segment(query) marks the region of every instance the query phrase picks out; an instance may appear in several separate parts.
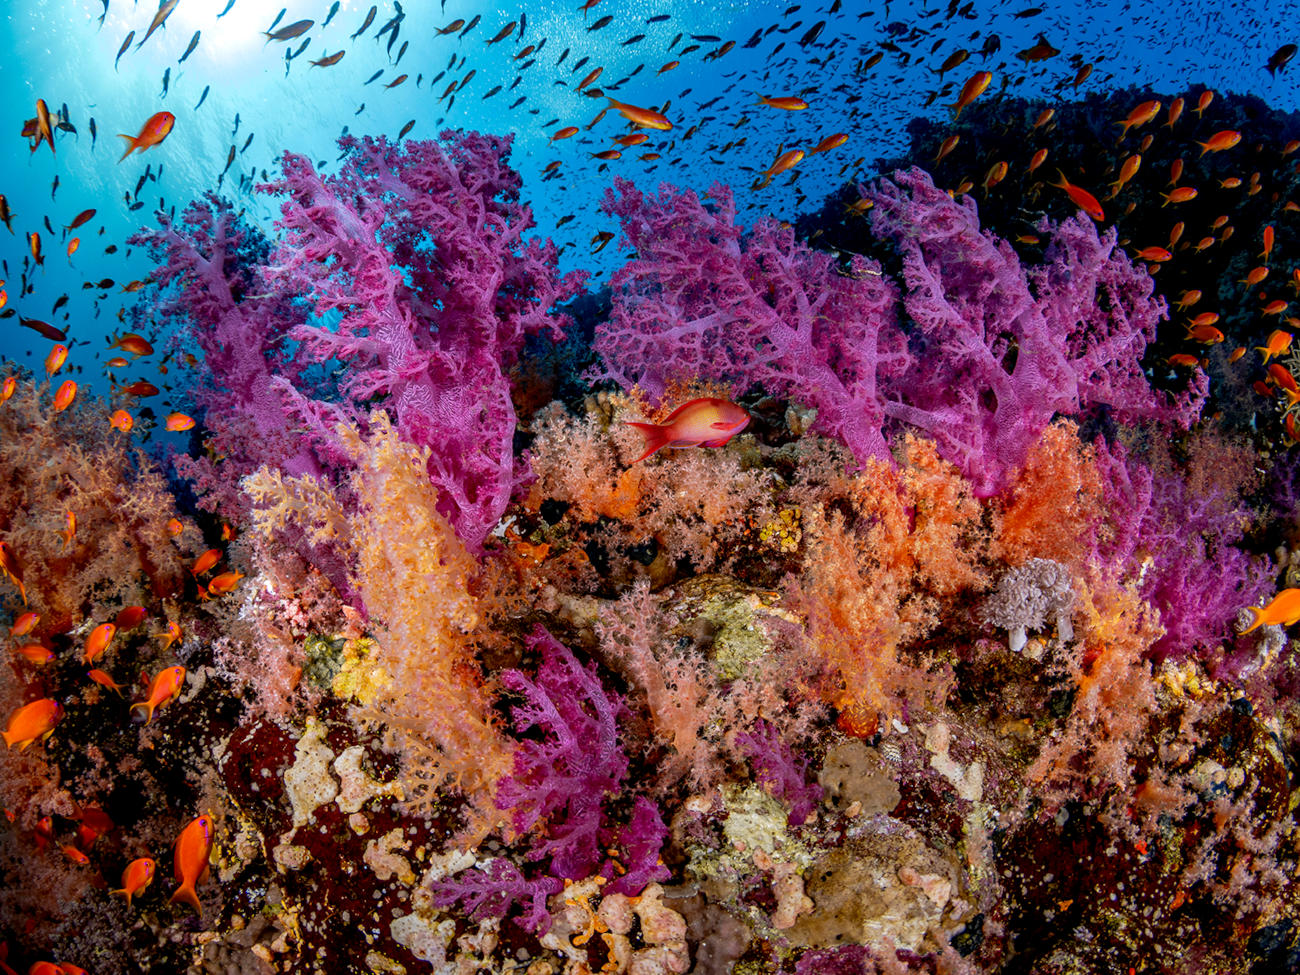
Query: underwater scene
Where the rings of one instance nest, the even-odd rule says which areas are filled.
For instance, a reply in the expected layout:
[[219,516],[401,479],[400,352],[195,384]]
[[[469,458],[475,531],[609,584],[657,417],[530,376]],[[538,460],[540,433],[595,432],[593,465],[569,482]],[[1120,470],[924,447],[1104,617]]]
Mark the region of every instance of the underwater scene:
[[5,5],[0,243],[0,973],[306,973],[616,975],[1211,975],[1300,972],[1300,663],[1291,637],[1300,613],[1300,31],[1294,6],[1195,2],[537,0],[35,0]]

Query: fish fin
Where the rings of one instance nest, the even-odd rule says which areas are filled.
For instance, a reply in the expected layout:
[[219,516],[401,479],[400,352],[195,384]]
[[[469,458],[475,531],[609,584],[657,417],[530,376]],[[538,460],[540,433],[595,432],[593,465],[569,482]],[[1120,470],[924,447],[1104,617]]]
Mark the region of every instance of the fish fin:
[[1249,606],[1245,608],[1254,614],[1254,619],[1250,626],[1243,630],[1240,635],[1244,635],[1261,626],[1264,621],[1264,611],[1259,607]]
[[669,444],[670,439],[664,427],[650,423],[634,421],[626,421],[626,425],[633,427],[643,435],[645,451],[632,462],[632,464],[638,463],[651,455],[661,448]]
[[6,732],[0,732],[0,738],[2,736],[7,748],[12,747],[15,739],[11,737],[9,732],[5,731]]
[[139,147],[138,146],[135,137],[125,134],[118,134],[118,137],[127,140],[128,146],[126,150],[120,158],[119,162],[123,160]]
[[183,883],[169,899],[168,903],[184,902],[194,907],[199,916],[202,917],[202,909],[199,899],[192,883]]
[[150,724],[153,714],[154,708],[148,701],[138,702],[132,704],[130,709],[133,713],[137,708],[145,709],[145,715],[144,724]]

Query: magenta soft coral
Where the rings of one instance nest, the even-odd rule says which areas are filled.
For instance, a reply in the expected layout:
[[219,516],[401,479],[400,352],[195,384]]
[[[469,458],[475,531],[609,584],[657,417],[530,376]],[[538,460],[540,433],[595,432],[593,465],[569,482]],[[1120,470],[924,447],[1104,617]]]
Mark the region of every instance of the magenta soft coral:
[[400,437],[430,450],[429,475],[442,495],[441,505],[466,543],[476,549],[494,526],[525,473],[512,448],[516,421],[508,377],[527,335],[548,331],[558,339],[564,319],[553,307],[581,289],[582,275],[557,276],[555,245],[522,237],[533,224],[530,209],[519,201],[520,177],[507,164],[511,139],[446,131],[441,140],[392,144],[383,139],[340,139],[346,158],[337,176],[321,176],[306,157],[285,153],[282,178],[267,188],[286,197],[279,224],[286,237],[267,276],[283,292],[306,297],[316,317],[292,330],[307,361],[344,363],[341,391],[349,401],[383,404],[392,411]]
[[874,193],[874,231],[897,242],[907,291],[903,306],[919,330],[917,363],[885,407],[885,415],[924,430],[972,482],[977,496],[988,496],[1002,489],[1054,416],[1105,405],[1123,419],[1148,418],[1188,425],[1197,415],[1205,392],[1197,384],[1174,403],[1150,388],[1140,368],[1141,358],[1166,308],[1154,295],[1152,280],[1117,249],[1113,227],[1103,236],[1081,215],[1042,230],[1051,234],[1044,265],[1026,270],[1009,244],[981,231],[973,200],[956,201],[934,186],[928,174],[915,168],[881,181]]
[[746,232],[737,224],[733,191],[721,183],[710,187],[708,206],[694,193],[662,186],[657,197],[645,195],[627,180],[617,179],[603,202],[604,211],[621,219],[624,242],[638,255],[611,278],[613,298],[609,322],[596,327],[595,346],[604,364],[592,376],[640,386],[652,399],[660,399],[669,380],[699,378],[730,384],[736,396],[758,386],[774,395],[793,397],[817,409],[816,431],[843,440],[860,464],[870,457],[886,457],[880,384],[903,371],[911,360],[895,319],[896,293],[874,262],[855,257],[849,273],[840,273],[831,257],[796,241],[793,230],[768,217]]
[[502,674],[502,684],[524,700],[512,708],[517,732],[540,731],[543,740],[525,739],[516,751],[514,772],[501,783],[496,798],[500,809],[512,811],[512,827],[521,834],[540,826],[543,832],[533,844],[529,859],[550,858],[553,875],[576,880],[590,875],[601,862],[602,804],[617,791],[627,774],[628,761],[618,740],[617,716],[624,710],[621,699],[604,689],[593,668],[582,667],[564,645],[539,625],[528,640],[529,650],[542,656],[535,681],[515,669]]

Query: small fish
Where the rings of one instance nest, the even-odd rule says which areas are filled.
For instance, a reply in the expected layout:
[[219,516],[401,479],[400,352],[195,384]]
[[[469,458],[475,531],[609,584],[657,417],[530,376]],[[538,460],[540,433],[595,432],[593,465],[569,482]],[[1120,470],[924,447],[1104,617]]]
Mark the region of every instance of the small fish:
[[183,63],[193,52],[197,48],[200,38],[201,31],[196,30],[183,55],[179,58],[177,63]]
[[808,109],[808,103],[801,98],[790,96],[780,96],[776,97],[760,96],[759,103],[787,111],[800,111]]
[[340,7],[340,0],[334,0],[328,12],[327,16],[322,23],[322,28],[326,27],[330,23],[337,13]]
[[637,464],[662,448],[722,447],[749,424],[750,416],[743,408],[727,400],[706,397],[691,400],[679,406],[661,424],[630,421],[626,423],[642,434],[645,450],[632,463]]
[[314,27],[314,20],[300,20],[278,30],[263,32],[268,39],[266,43],[273,41],[281,42],[298,38]]
[[87,637],[84,646],[83,663],[92,663],[107,650],[117,631],[116,625],[110,621],[95,627]]
[[618,101],[610,97],[606,96],[612,107],[635,125],[648,128],[665,131],[672,129],[672,123],[662,114],[656,111],[639,107]]
[[639,33],[631,36],[622,42],[621,42],[620,46],[629,46],[640,42],[645,39],[646,35]]
[[205,85],[205,87],[198,102],[194,107],[193,111],[197,111],[201,105],[205,102],[210,90],[210,85]]
[[76,382],[70,379],[64,381],[57,390],[53,402],[54,413],[60,413],[67,409],[75,399],[78,387]]
[[121,409],[117,409],[110,415],[110,426],[118,430],[123,433],[129,433],[133,427],[134,423],[133,417],[125,410]]
[[186,825],[177,838],[174,849],[174,876],[181,884],[168,903],[180,901],[192,905],[201,917],[201,906],[196,890],[196,884],[206,872],[214,835],[214,819],[209,815],[201,815]]
[[[136,358],[152,354],[154,350],[151,344],[137,333],[124,333],[109,345],[109,349],[120,349]],[[99,283],[105,287],[111,288],[114,284],[109,278]]]
[[485,43],[489,46],[505,39],[513,34],[517,25],[517,21],[512,21],[500,29],[496,35]]
[[66,361],[69,350],[67,346],[61,343],[57,343],[51,349],[44,362],[44,366],[47,377],[51,377],[59,371]]
[[1186,202],[1196,198],[1198,192],[1196,188],[1188,186],[1183,186],[1175,188],[1166,194],[1160,194],[1166,201],[1162,206],[1166,206],[1172,203],[1176,204]]
[[15,647],[13,651],[15,655],[21,658],[33,666],[46,666],[55,659],[55,654],[47,647],[39,643],[30,643]]
[[34,611],[29,611],[20,615],[15,621],[10,630],[10,637],[17,637],[25,636],[33,632],[36,627],[39,623],[41,618],[40,614]]
[[1278,48],[1267,60],[1266,68],[1273,77],[1296,56],[1298,46],[1294,43],[1287,43]]
[[178,4],[180,0],[161,0],[160,4],[143,39],[136,46],[137,51],[158,28],[165,27],[165,23]]
[[377,6],[372,5],[363,22],[356,32],[350,36],[350,39],[355,40],[365,32],[373,22],[377,12]]
[[958,118],[962,110],[969,105],[987,89],[992,79],[992,73],[988,71],[979,71],[964,84],[957,101],[951,107],[954,111],[954,121]]
[[160,144],[172,130],[176,118],[172,113],[164,111],[156,113],[148,119],[141,129],[138,135],[132,136],[125,134],[119,134],[119,138],[127,140],[128,145],[119,162],[123,160],[134,151],[138,150],[142,151]]
[[124,896],[129,909],[133,897],[144,891],[150,884],[154,878],[156,870],[156,863],[152,858],[142,857],[131,861],[123,871],[120,889],[110,891],[110,893]]
[[170,67],[165,69],[162,81],[162,89],[160,97],[164,98],[168,95],[170,80]]
[[224,595],[232,591],[244,574],[237,571],[227,571],[214,576],[208,583],[207,592],[211,595]]
[[363,86],[368,85],[380,77],[384,73],[384,69],[381,68],[373,73],[363,84]]
[[319,59],[310,62],[311,67],[327,67],[335,65],[344,57],[346,50],[341,50],[334,54],[325,56]]
[[160,670],[152,680],[144,698],[131,705],[131,710],[141,709],[145,724],[150,723],[156,709],[163,706],[176,698],[183,691],[186,671],[183,666],[176,665]]
[[414,127],[416,123],[416,119],[412,119],[404,124],[397,137],[399,141],[407,135]]
[[607,15],[594,22],[585,29],[589,32],[596,31],[608,26],[615,19],[611,16]]
[[121,57],[129,48],[134,38],[135,34],[133,29],[126,36],[120,47],[115,59],[115,71],[117,68]]
[[1207,141],[1196,143],[1202,147],[1201,157],[1211,152],[1223,151],[1234,147],[1241,142],[1241,133],[1234,130],[1222,130],[1213,134]]
[[92,151],[94,150],[97,137],[97,129],[95,120],[92,116],[89,120],[88,128],[92,138]]
[[20,707],[11,714],[5,731],[0,734],[8,747],[18,744],[20,751],[24,750],[34,741],[49,736],[62,715],[63,710],[58,701],[48,698],[42,698]]
[[478,25],[481,21],[481,15],[476,14],[469,22],[459,34],[458,37],[462,39]]
[[6,541],[0,540],[0,569],[9,580],[19,589],[24,605],[28,604],[23,580],[23,574],[16,555]]
[[1058,170],[1059,182],[1050,184],[1064,190],[1073,202],[1093,219],[1098,222],[1104,221],[1104,211],[1095,196],[1085,189],[1070,183],[1062,172]]
[[1034,63],[1049,59],[1060,53],[1059,49],[1054,48],[1046,39],[1043,34],[1039,34],[1035,46],[1017,52],[1015,56],[1026,64]]
[[236,1],[237,0],[228,0],[228,1],[224,9],[217,15],[217,19],[224,17],[233,7]]
[[165,430],[172,432],[182,432],[190,430],[195,426],[195,421],[189,416],[182,413],[174,412],[167,415],[165,422]]
[[1241,634],[1247,633],[1263,625],[1289,626],[1300,620],[1300,589],[1290,588],[1281,591],[1263,608],[1252,606],[1245,607],[1253,616],[1253,622]]

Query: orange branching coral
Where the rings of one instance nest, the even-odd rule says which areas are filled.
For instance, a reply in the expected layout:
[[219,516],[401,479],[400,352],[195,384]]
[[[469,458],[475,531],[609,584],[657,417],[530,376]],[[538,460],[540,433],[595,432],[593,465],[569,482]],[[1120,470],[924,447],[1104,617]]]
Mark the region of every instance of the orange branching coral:
[[[164,478],[144,452],[130,449],[128,439],[109,429],[103,404],[79,400],[61,414],[52,412],[47,387],[20,381],[12,398],[0,405],[0,534],[19,561],[30,608],[40,611],[45,625],[52,631],[66,630],[79,623],[96,603],[113,607],[170,594],[180,586],[184,571],[182,558],[165,527],[176,511]],[[0,584],[12,607],[20,601],[16,589]],[[76,528],[69,539],[65,534],[69,511],[75,516]]]
[[433,801],[435,789],[452,780],[472,800],[478,817],[469,831],[487,831],[499,816],[491,801],[497,782],[511,767],[512,751],[490,714],[490,694],[484,689],[473,654],[473,633],[480,622],[480,610],[470,592],[477,563],[437,508],[438,496],[426,473],[428,450],[401,441],[382,411],[372,414],[367,437],[345,427],[339,431],[358,465],[352,484],[360,509],[351,521],[356,587],[377,630],[377,661],[392,679],[369,712],[397,731],[405,750],[405,773],[416,800]]
[[1061,734],[1047,743],[1027,772],[1028,782],[1046,784],[1060,797],[1103,793],[1111,787],[1123,787],[1132,780],[1132,752],[1146,732],[1147,724],[1156,709],[1155,685],[1149,662],[1142,656],[1163,633],[1155,614],[1134,589],[1093,574],[1088,580],[1077,582],[1081,590],[1074,612],[1080,620],[1084,660],[1073,663],[1078,686],[1072,711]]
[[999,555],[1014,566],[1036,557],[1050,559],[1069,566],[1076,576],[1083,571],[1090,539],[1094,534],[1100,517],[1101,485],[1094,461],[1092,448],[1079,442],[1077,426],[1067,421],[1059,421],[1047,428],[1033,448],[1000,507],[997,536]]
[[948,596],[965,589],[984,588],[990,582],[985,562],[989,540],[982,507],[972,495],[970,486],[954,465],[942,460],[933,441],[908,435],[905,444],[905,465],[902,471],[904,491],[914,514],[909,543],[915,557],[917,581],[925,588],[938,596]]

